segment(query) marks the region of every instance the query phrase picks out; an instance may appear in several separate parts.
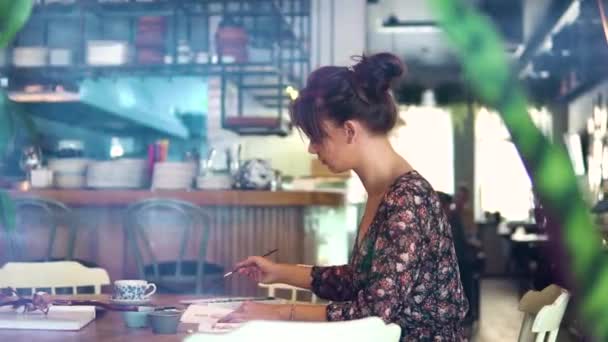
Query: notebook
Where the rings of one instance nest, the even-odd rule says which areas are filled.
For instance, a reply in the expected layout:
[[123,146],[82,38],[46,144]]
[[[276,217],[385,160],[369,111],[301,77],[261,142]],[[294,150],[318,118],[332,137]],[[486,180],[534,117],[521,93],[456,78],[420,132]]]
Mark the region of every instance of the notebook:
[[79,330],[95,319],[95,306],[52,306],[47,315],[38,311],[27,313],[18,313],[10,308],[0,308],[0,329],[14,329],[37,330],[61,330],[74,331]]

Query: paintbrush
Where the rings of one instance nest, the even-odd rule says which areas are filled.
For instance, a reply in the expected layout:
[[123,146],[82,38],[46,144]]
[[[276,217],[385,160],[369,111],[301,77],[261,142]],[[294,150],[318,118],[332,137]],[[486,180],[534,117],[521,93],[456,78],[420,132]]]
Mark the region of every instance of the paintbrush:
[[[238,267],[227,273],[223,276],[224,278],[229,276],[236,272],[243,267]],[[262,257],[266,257],[269,256],[274,253],[278,251],[278,249],[274,249],[268,252],[263,255],[262,256]]]

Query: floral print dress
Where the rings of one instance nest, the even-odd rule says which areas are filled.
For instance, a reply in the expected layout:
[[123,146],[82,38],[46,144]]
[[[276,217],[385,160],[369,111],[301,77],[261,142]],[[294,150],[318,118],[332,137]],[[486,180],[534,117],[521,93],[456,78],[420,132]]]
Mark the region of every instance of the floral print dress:
[[461,323],[468,309],[468,304],[460,281],[458,267],[449,224],[438,197],[428,182],[414,170],[397,178],[384,197],[366,234],[362,237],[360,245],[356,242],[350,263],[346,265],[325,267],[312,267],[312,291],[320,297],[332,301],[327,307],[327,320],[332,321],[349,320],[372,316],[378,316],[388,323],[397,323],[402,329],[401,341],[464,341]]

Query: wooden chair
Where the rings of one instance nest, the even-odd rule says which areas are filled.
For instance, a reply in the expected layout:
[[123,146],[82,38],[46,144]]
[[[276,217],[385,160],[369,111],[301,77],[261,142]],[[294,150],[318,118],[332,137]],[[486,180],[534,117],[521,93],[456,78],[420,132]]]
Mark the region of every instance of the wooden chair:
[[318,302],[319,300],[317,296],[309,290],[303,288],[297,287],[291,285],[279,283],[271,284],[264,284],[261,283],[257,286],[266,290],[268,297],[281,298],[277,296],[277,291],[284,291],[290,293],[289,298],[284,298],[293,301],[298,301],[298,294],[303,293],[310,297],[310,302],[314,304]]
[[223,292],[223,267],[205,261],[209,236],[209,218],[200,208],[188,202],[169,199],[148,199],[134,204],[129,207],[125,219],[125,230],[129,245],[134,255],[139,277],[155,283],[158,287],[160,292],[179,293]]
[[400,341],[401,328],[395,324],[385,324],[379,317],[369,317],[364,319],[336,322],[299,322],[277,321],[252,321],[231,332],[222,334],[206,333],[198,333],[185,338],[185,342],[238,342],[242,341],[253,342],[281,342],[292,339],[299,341],[334,341],[367,342],[372,341],[395,342]]
[[569,292],[556,285],[551,285],[540,291],[529,291],[521,298],[519,306],[519,310],[525,313],[520,332],[518,342],[543,342],[545,341],[552,342],[556,341],[562,319],[564,315],[570,296]]
[[73,258],[76,235],[76,230],[72,220],[72,214],[70,209],[62,203],[48,199],[35,197],[19,198],[14,200],[15,206],[16,226],[14,230],[8,234],[9,254],[9,261],[36,261],[69,260]]
[[[30,294],[40,290],[46,291],[52,294],[72,294],[85,293],[101,294],[101,286],[110,284],[110,279],[106,270],[99,268],[88,268],[77,262],[73,261],[53,261],[51,262],[8,262],[0,270],[0,288],[9,287],[15,288],[19,293],[26,294]],[[85,291],[91,287],[94,291]]]

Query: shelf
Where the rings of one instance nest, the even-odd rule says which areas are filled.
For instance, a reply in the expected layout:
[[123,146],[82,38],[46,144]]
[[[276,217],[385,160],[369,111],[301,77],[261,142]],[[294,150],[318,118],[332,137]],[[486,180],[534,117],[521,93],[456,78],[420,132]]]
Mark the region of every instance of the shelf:
[[[14,47],[36,44],[51,48],[58,47],[71,49],[73,66],[43,66],[31,68],[20,68],[11,66],[0,68],[0,75],[10,78],[8,84],[26,84],[42,80],[51,84],[62,81],[71,82],[99,78],[144,77],[213,76],[221,77],[222,83],[236,84],[238,89],[238,118],[243,116],[243,97],[252,98],[264,107],[264,114],[272,114],[271,110],[276,111],[275,120],[281,123],[290,100],[282,94],[286,86],[301,87],[310,69],[311,0],[259,0],[252,2],[237,0],[77,0],[68,4],[56,3],[46,4],[46,0],[40,0],[34,7],[30,20],[35,22],[37,31],[29,32],[29,43],[20,45],[20,35]],[[154,53],[160,54],[160,60],[178,61],[180,48],[185,42],[195,57],[205,53],[211,59],[206,63],[172,64],[142,64],[135,62],[142,40],[138,40],[138,18],[145,16],[165,16],[160,31]],[[247,32],[248,42],[246,46],[249,62],[243,63],[226,63],[222,56],[215,56],[215,35],[219,23],[229,17],[231,22],[242,25]],[[86,64],[86,50],[88,40],[116,40],[125,42],[131,52],[127,64],[111,66],[94,66]],[[223,121],[224,126],[240,134],[285,134],[285,127],[255,123],[250,127],[242,127],[242,122],[237,125]],[[52,38],[62,31],[76,32],[69,40],[69,46],[63,46]],[[226,96],[223,90],[221,97],[223,120],[226,114]],[[104,126],[104,120],[97,119],[94,124]],[[33,35],[40,38],[38,43],[31,43]],[[12,57],[12,50],[8,49],[8,58]],[[133,122],[127,122],[127,127],[132,127]],[[177,129],[173,134],[182,135]],[[211,63],[218,58],[220,63]]]
[[224,128],[226,128],[236,132],[242,135],[273,135],[286,136],[291,129],[291,125],[287,120],[274,117],[254,117],[243,116],[239,117],[226,117],[224,124]]
[[259,76],[276,75],[281,73],[277,67],[269,63],[226,63],[222,64],[216,63],[209,63],[203,64],[199,63],[197,64],[161,64],[139,65],[91,66],[90,65],[82,66],[75,65],[71,66],[51,66],[29,67],[5,67],[0,69],[0,72],[10,77],[44,77],[56,79],[79,79],[91,77],[134,76],[164,76],[166,77],[188,75],[216,76],[245,74],[248,76]]
[[169,0],[138,1],[130,0],[109,2],[105,1],[82,1],[78,0],[70,4],[53,3],[49,4],[38,4],[34,6],[31,16],[35,19],[52,19],[98,17],[111,17],[134,18],[142,16],[160,16],[171,17],[175,16],[196,17],[228,16],[240,19],[246,30],[256,36],[258,25],[248,23],[242,18],[266,18],[271,19],[273,23],[265,23],[259,27],[270,28],[282,28],[281,32],[275,37],[279,43],[286,42],[292,42],[300,38],[294,26],[295,18],[305,20],[311,16],[311,10],[310,1],[294,0],[284,0],[279,2],[284,4],[289,9],[280,9],[275,0],[259,0],[252,3],[238,0]]
[[203,206],[249,206],[262,207],[309,206],[341,206],[347,203],[345,191],[331,191],[327,190],[309,191],[250,191],[228,190],[194,190],[190,191],[168,190],[161,191],[139,190],[98,190],[76,189],[36,189],[29,191],[10,191],[11,196],[16,197],[40,196],[54,199],[74,207],[123,207],[137,201],[150,198],[161,197],[179,199]]

